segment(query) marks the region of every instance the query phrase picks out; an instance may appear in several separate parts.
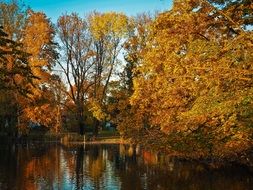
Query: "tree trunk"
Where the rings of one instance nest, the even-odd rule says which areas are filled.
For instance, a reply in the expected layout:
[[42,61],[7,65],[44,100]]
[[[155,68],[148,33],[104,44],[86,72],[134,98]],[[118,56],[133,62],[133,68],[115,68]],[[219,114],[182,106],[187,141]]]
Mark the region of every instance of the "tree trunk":
[[99,125],[100,123],[98,119],[94,118],[93,121],[93,136],[96,137],[98,136]]
[[84,116],[83,112],[84,114],[83,108],[81,103],[79,102],[77,106],[78,108],[78,122],[80,135],[84,135],[85,134],[85,130],[84,123],[85,125],[84,120],[85,119]]
[[82,146],[78,147],[76,155],[76,183],[77,189],[80,189],[82,187],[83,183],[83,171],[84,173],[83,169],[84,153],[84,148],[85,147]]
[[80,135],[84,135],[85,134],[84,125],[83,118],[79,118],[79,129]]

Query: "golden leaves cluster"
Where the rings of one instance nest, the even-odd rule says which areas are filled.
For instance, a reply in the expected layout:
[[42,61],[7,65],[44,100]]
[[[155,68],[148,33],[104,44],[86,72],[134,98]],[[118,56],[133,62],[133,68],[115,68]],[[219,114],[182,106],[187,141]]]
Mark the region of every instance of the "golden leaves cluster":
[[[225,12],[218,10],[210,4],[203,1],[175,1],[173,10],[162,13],[158,16],[153,24],[146,46],[143,51],[141,62],[137,67],[135,72],[139,74],[134,79],[134,92],[131,98],[131,104],[137,108],[137,112],[141,113],[142,117],[147,117],[148,125],[141,125],[146,129],[150,130],[157,127],[163,132],[169,135],[176,133],[190,136],[180,139],[185,142],[200,143],[205,142],[204,148],[211,148],[211,152],[219,153],[219,147],[232,147],[231,149],[237,150],[241,147],[247,148],[251,146],[252,136],[253,132],[251,123],[253,115],[250,111],[252,108],[252,98],[253,78],[252,57],[253,53],[252,44],[253,40],[252,31],[239,31],[240,20],[231,21]],[[242,105],[246,98],[248,100],[247,105]],[[246,113],[242,113],[242,108]]]

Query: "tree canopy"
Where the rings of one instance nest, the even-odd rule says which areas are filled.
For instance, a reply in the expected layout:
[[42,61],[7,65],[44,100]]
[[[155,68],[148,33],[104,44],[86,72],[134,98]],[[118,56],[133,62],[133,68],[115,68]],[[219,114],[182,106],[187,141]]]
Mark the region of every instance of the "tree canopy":
[[[0,110],[0,118],[4,123],[8,123],[12,114],[16,119],[16,126],[28,126],[31,122],[46,126],[54,132],[63,130],[74,131],[84,135],[93,130],[93,136],[97,135],[99,129],[109,123],[116,127],[122,136],[129,139],[133,143],[139,143],[171,153],[196,157],[207,157],[211,156],[224,157],[234,155],[252,148],[253,128],[253,70],[252,66],[253,58],[253,9],[251,0],[174,0],[173,9],[153,15],[146,13],[131,17],[122,13],[112,12],[103,13],[93,12],[81,17],[76,13],[64,14],[59,17],[56,26],[51,22],[44,13],[34,11],[14,3],[10,4],[0,3],[1,24],[5,28],[0,28],[0,89],[1,93],[0,104],[6,107],[12,97],[15,103],[10,110]],[[12,89],[17,91],[10,94],[3,90]],[[18,92],[23,92],[27,97],[20,96]]]

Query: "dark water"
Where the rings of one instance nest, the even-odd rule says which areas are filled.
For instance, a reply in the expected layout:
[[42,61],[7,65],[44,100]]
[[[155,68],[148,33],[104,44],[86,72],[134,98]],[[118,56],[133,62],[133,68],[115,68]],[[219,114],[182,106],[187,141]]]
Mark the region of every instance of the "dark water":
[[49,144],[46,145],[34,144],[28,145],[16,145],[6,146],[0,145],[0,190],[8,189],[13,190],[52,190],[50,189],[63,190],[96,189],[109,190],[119,189],[126,190],[144,189],[157,190],[161,189],[176,190],[253,190],[253,175],[246,168],[235,166],[219,169],[211,170],[204,165],[197,163],[183,162],[177,161],[162,155],[158,155],[147,151],[143,151],[124,145],[96,145],[76,146],[69,147]]

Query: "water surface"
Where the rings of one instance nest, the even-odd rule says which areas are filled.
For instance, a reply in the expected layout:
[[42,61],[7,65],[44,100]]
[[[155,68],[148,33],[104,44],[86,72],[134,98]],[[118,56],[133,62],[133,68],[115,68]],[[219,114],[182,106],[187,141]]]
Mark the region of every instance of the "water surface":
[[202,164],[183,161],[178,161],[168,157],[150,152],[134,148],[128,145],[100,145],[62,146],[54,144],[28,144],[26,145],[12,145],[8,146],[0,145],[0,189],[21,190],[76,190],[87,189],[115,190],[119,189],[126,190],[140,190],[144,189],[155,190],[163,189],[174,190],[251,190],[253,186],[253,175],[246,168],[237,166],[231,166],[212,170]]

